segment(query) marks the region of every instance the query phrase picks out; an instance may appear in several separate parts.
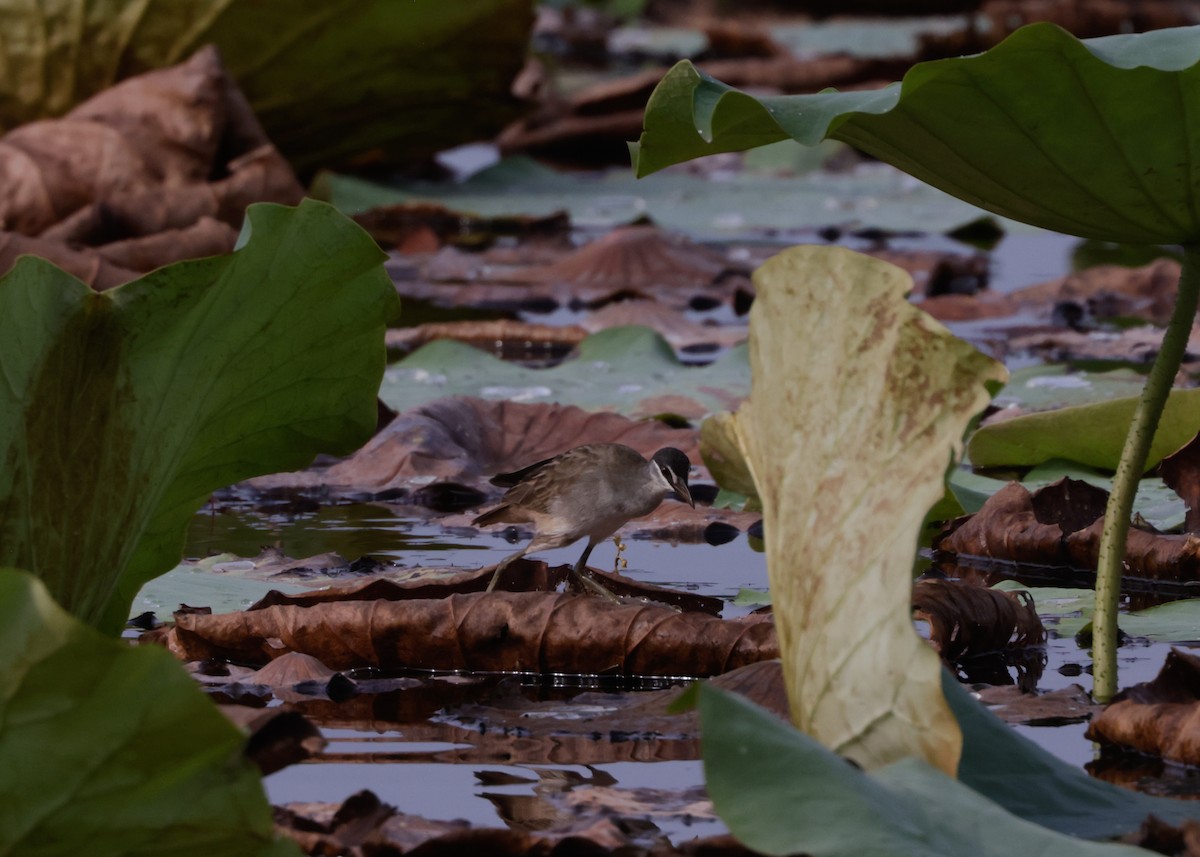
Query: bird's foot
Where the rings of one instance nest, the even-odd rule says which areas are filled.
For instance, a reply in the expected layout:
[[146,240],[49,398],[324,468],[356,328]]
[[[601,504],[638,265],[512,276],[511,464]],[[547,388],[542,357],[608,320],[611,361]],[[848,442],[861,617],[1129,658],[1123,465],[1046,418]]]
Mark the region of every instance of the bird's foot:
[[573,567],[572,572],[585,589],[590,590],[592,594],[602,597],[614,603],[621,603],[620,599],[614,593],[597,581],[592,578],[589,573],[582,569]]

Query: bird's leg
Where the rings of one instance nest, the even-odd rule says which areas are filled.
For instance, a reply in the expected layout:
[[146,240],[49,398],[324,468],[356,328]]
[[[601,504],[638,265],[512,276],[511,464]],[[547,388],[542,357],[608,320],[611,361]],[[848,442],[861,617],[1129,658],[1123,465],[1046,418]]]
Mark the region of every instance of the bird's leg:
[[572,573],[578,581],[595,594],[605,598],[615,603],[620,603],[619,598],[599,582],[592,579],[583,572],[587,560],[595,545],[595,540],[589,540],[588,544],[581,556],[573,568]]
[[497,565],[493,575],[484,592],[492,592],[496,585],[503,570],[510,564],[517,559],[522,557],[527,553],[529,546],[527,546],[505,558]]

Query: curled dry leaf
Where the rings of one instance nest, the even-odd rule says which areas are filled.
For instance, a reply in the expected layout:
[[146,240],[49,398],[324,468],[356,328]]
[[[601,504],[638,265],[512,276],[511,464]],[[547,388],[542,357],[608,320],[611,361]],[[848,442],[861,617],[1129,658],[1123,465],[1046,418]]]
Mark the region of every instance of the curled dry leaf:
[[793,718],[798,726],[828,747],[872,768],[913,754],[952,774],[957,768],[962,736],[941,692],[942,664],[911,625],[911,564],[925,512],[944,495],[943,473],[959,450],[966,423],[990,400],[985,384],[1007,377],[1004,368],[954,336],[906,301],[912,280],[899,268],[838,248],[798,247],[774,257],[754,274],[757,298],[751,313],[752,395],[735,416],[734,429],[763,505],[768,567]]
[[697,433],[690,429],[675,429],[657,420],[636,421],[612,412],[591,412],[572,406],[485,400],[471,397],[449,397],[404,411],[353,456],[322,471],[272,475],[251,481],[250,486],[261,488],[328,486],[333,492],[375,492],[408,487],[414,479],[433,477],[441,480],[478,481],[499,472],[512,471],[585,443],[621,442],[648,456],[664,446],[678,447],[694,461],[699,461]]
[[1158,470],[1165,483],[1184,501],[1187,509],[1184,526],[1186,533],[1200,533],[1200,434],[1181,448],[1161,461]]
[[769,617],[725,620],[655,606],[614,604],[595,597],[539,593],[493,592],[405,602],[343,602],[302,607],[282,606],[215,616],[179,615],[169,646],[183,659],[224,658],[242,663],[264,663],[290,651],[308,653],[334,669],[372,666],[387,669],[477,670],[630,675],[713,675],[778,655],[774,626]]
[[[1104,502],[1107,491],[1066,478],[1031,495],[1025,487],[1013,481],[990,497],[977,513],[954,520],[934,539],[934,548],[959,555],[983,557],[1036,565],[1095,570],[1103,521]],[[1165,581],[1200,581],[1200,538],[1191,534],[1171,535],[1130,528],[1125,552],[1126,576]],[[1086,494],[1090,499],[1078,499]]]
[[1200,765],[1200,656],[1173,647],[1159,673],[1152,681],[1136,685],[1120,692],[1109,706],[1091,722],[1085,737],[1106,745],[1114,745],[1179,763],[1195,766]]
[[245,755],[257,765],[263,776],[310,758],[325,748],[327,742],[313,723],[298,712],[278,707],[265,709],[239,705],[223,705],[217,706],[222,714],[247,733]]
[[928,622],[931,630],[930,643],[943,659],[950,662],[1007,649],[1021,649],[1045,644],[1046,633],[1028,592],[1021,591],[1007,592],[946,580],[923,580],[913,585],[913,620]]
[[0,139],[0,172],[7,190],[0,202],[0,225],[10,233],[0,250],[0,271],[12,267],[12,252],[33,252],[60,264],[95,287],[107,288],[173,261],[231,251],[247,204],[263,201],[297,204],[304,194],[289,165],[271,144],[213,48],[204,48],[181,65],[131,78],[93,97],[58,119],[37,121],[16,128]]

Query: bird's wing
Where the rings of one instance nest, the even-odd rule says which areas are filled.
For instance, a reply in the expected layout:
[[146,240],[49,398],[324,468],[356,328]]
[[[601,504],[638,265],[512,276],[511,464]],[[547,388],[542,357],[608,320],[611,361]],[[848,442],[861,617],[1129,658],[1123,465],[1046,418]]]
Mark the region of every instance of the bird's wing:
[[502,501],[511,506],[518,506],[531,511],[548,512],[552,500],[568,486],[574,484],[584,475],[596,468],[607,444],[589,444],[574,448],[554,458],[532,465],[511,475],[521,474],[522,478],[505,493]]
[[491,484],[500,487],[510,488],[528,479],[557,461],[562,456],[555,456],[537,462],[515,471],[495,475],[489,480]]

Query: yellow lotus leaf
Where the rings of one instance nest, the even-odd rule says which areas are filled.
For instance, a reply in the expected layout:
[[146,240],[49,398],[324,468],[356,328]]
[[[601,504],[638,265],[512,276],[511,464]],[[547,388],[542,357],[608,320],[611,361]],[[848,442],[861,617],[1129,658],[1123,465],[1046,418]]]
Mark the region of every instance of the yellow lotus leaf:
[[953,775],[961,752],[961,732],[942,695],[940,659],[913,629],[910,609],[912,563],[924,515],[942,497],[944,473],[961,448],[968,421],[989,402],[988,381],[996,388],[1007,376],[1005,368],[958,338],[906,300],[912,279],[898,267],[837,247],[796,246],[770,259],[753,276],[757,292],[750,323],[752,395],[736,414],[735,430],[762,500],[769,576],[792,715],[799,729],[869,769],[914,755]]

